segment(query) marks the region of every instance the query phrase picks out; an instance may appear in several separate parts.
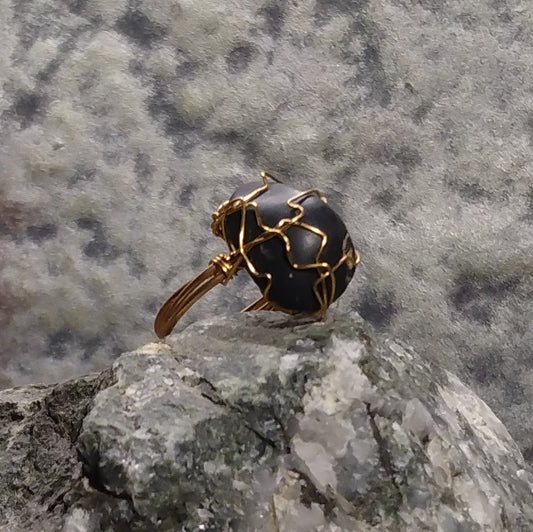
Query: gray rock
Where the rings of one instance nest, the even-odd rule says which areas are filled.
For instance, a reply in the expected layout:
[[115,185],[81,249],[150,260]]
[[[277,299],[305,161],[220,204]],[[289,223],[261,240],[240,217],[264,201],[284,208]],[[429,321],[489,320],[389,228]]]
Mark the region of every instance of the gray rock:
[[513,439],[488,407],[453,375],[429,364],[413,351],[369,333],[358,319],[331,317],[323,322],[301,322],[278,315],[261,314],[225,316],[193,324],[164,343],[153,343],[119,357],[110,372],[50,388],[33,386],[0,392],[2,471],[9,471],[0,484],[0,515],[7,530],[55,530],[93,532],[102,530],[393,531],[527,531],[533,529],[533,497],[531,476]]
[[[82,466],[75,448],[83,420],[89,409],[92,400],[98,391],[109,386],[112,381],[112,371],[105,371],[99,375],[89,376],[54,386],[27,386],[0,391],[0,531],[34,530],[60,530],[66,497],[82,479]],[[47,525],[41,529],[43,518]]]

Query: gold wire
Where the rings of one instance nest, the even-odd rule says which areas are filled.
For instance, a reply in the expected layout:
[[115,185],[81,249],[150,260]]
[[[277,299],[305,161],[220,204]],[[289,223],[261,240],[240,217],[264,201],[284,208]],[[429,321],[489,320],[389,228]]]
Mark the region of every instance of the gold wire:
[[[360,255],[352,246],[348,249],[349,236],[347,232],[343,242],[343,257],[333,266],[319,258],[328,243],[328,236],[320,228],[301,222],[306,210],[298,201],[313,195],[327,204],[326,198],[316,189],[300,192],[287,200],[287,206],[298,212],[294,216],[278,221],[275,227],[270,227],[262,221],[256,200],[261,194],[269,189],[269,179],[278,183],[283,181],[262,170],[261,175],[263,184],[243,197],[224,201],[213,214],[211,227],[214,234],[223,238],[228,246],[229,254],[217,255],[203,271],[175,292],[163,305],[156,316],[154,327],[156,333],[160,339],[170,334],[177,322],[197,300],[218,284],[226,284],[245,265],[253,276],[267,278],[267,285],[261,297],[246,307],[243,311],[258,310],[278,310],[292,315],[307,314],[318,314],[323,317],[328,307],[333,301],[336,289],[335,271],[345,262],[354,268],[360,263]],[[255,246],[277,236],[283,240],[290,266],[297,270],[316,269],[320,273],[312,288],[320,307],[318,312],[304,313],[283,307],[269,300],[268,296],[272,285],[272,273],[259,273],[248,256],[248,251]],[[322,239],[313,263],[302,265],[295,262],[292,252],[291,242],[286,233],[290,227],[299,227],[314,233]],[[241,216],[237,249],[229,240],[226,233],[225,221],[227,216],[241,210]],[[258,227],[262,229],[263,233],[248,243],[244,243],[246,224],[246,212],[249,207],[253,209]],[[329,276],[331,280],[331,289],[328,294],[326,280]]]
[[171,295],[161,307],[155,319],[154,326],[154,330],[159,338],[163,338],[169,334],[182,316],[204,295],[215,286],[219,284],[226,284],[236,273],[241,266],[242,258],[236,251],[227,255],[219,255],[213,258],[205,269]]
[[[267,285],[263,292],[263,297],[267,301],[272,284],[272,276],[270,272],[262,273],[258,272],[248,256],[248,251],[255,246],[271,238],[278,236],[283,240],[290,265],[295,269],[317,269],[320,275],[312,287],[320,307],[319,313],[323,316],[329,306],[333,301],[336,289],[335,271],[354,254],[354,267],[360,262],[360,256],[354,249],[348,250],[333,268],[329,263],[320,260],[320,256],[327,244],[328,238],[326,234],[318,228],[299,221],[305,216],[305,209],[301,204],[296,202],[311,195],[318,197],[321,201],[326,202],[326,198],[316,189],[300,192],[287,200],[287,205],[298,212],[295,216],[278,221],[275,227],[268,226],[262,220],[255,199],[268,189],[268,178],[281,184],[279,179],[264,171],[260,173],[264,184],[252,191],[244,197],[226,201],[220,205],[213,215],[212,229],[215,235],[223,237],[227,243],[230,251],[235,250],[225,234],[225,219],[229,215],[241,210],[241,223],[238,236],[238,250],[251,274],[257,277],[267,278]],[[321,244],[312,264],[300,265],[294,261],[290,240],[286,234],[287,229],[292,226],[300,227],[320,236]],[[246,218],[246,212],[249,207],[253,209],[258,227],[262,229],[263,233],[245,245],[244,240]],[[296,312],[271,303],[276,309],[291,313]],[[253,306],[263,298],[259,299],[244,310],[258,310]],[[329,276],[331,280],[331,288],[328,294],[326,280]]]

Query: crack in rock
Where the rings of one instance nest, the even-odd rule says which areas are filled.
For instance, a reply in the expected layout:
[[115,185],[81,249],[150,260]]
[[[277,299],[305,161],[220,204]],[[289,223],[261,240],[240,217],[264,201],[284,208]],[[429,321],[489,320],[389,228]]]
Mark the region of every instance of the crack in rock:
[[376,413],[372,409],[370,403],[365,403],[367,413],[373,437],[376,442],[378,449],[378,453],[381,465],[388,475],[393,485],[398,489],[392,458],[391,454],[388,448],[387,443],[380,431],[375,419]]
[[214,394],[214,396],[208,393],[201,392],[202,397],[213,403],[213,404],[227,408],[231,413],[235,414],[243,421],[243,425],[248,429],[267,445],[276,450],[280,450],[274,441],[263,434],[258,430],[247,422],[243,414],[242,410],[235,405],[233,405],[221,398],[217,389],[209,380],[204,377],[200,377],[198,381],[198,385],[207,384],[209,388]]

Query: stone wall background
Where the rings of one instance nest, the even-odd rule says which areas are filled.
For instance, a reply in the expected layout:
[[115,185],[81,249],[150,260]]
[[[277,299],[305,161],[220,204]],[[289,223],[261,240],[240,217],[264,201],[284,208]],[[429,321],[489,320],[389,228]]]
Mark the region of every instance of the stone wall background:
[[[256,179],[264,168],[297,188],[318,187],[343,216],[363,259],[351,286],[332,312],[358,312],[382,333],[412,344],[424,356],[437,360],[469,382],[504,421],[530,461],[533,457],[532,401],[533,183],[533,8],[527,0],[505,2],[361,0],[279,2],[251,1],[120,1],[0,0],[0,378],[2,386],[38,381],[51,382],[103,367],[121,352],[153,339],[152,322],[160,303],[225,247],[209,232],[210,214],[240,183]],[[242,275],[226,287],[217,288],[186,316],[181,327],[202,316],[240,308],[256,297],[256,287]]]

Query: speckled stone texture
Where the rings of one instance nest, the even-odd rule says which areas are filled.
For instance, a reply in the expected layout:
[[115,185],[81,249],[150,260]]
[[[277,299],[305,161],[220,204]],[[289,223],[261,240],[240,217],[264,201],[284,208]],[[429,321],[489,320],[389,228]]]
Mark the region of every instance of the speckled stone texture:
[[[529,459],[533,459],[533,328],[533,190],[532,185],[533,157],[533,8],[528,0],[502,2],[362,0],[259,1],[93,0],[0,1],[0,386],[39,381],[50,382],[103,367],[122,351],[152,340],[152,320],[161,302],[225,247],[209,232],[210,212],[240,184],[255,178],[263,167],[297,188],[318,187],[343,216],[363,259],[355,279],[337,306],[341,312],[357,311],[384,334],[403,339],[431,359],[437,358],[471,384],[505,422]],[[227,287],[216,290],[190,312],[183,324],[202,316],[242,308],[259,294],[243,274]]]
[[426,361],[412,350],[374,336],[360,319],[346,317],[307,324],[272,314],[222,316],[195,323],[179,334],[122,355],[108,371],[53,387],[28,387],[0,392],[0,530],[56,532],[142,531],[345,532],[453,531],[530,532],[533,528],[533,478],[510,434],[483,401],[452,374]]

